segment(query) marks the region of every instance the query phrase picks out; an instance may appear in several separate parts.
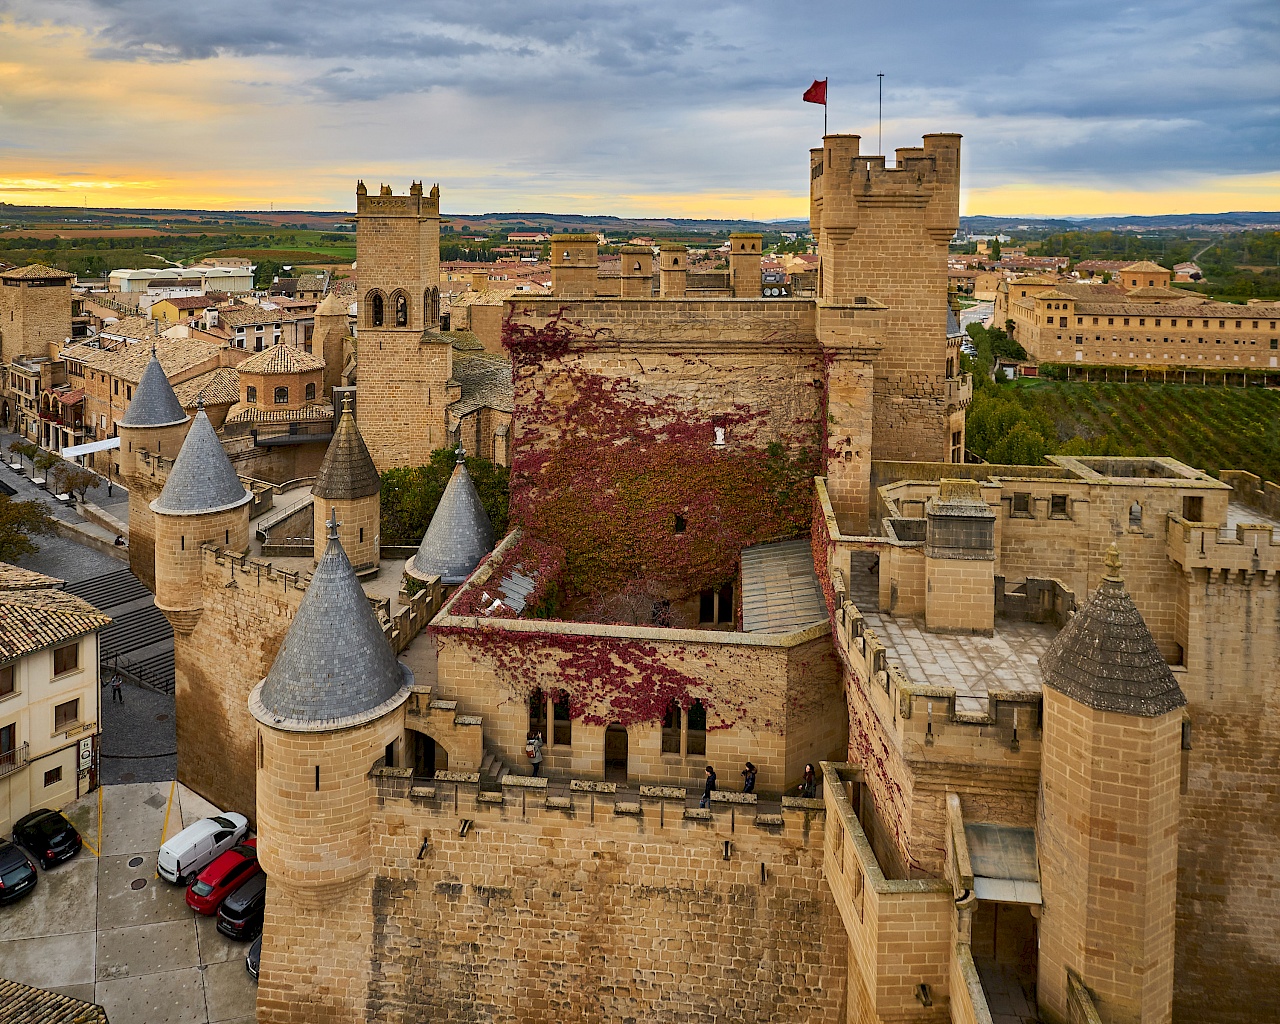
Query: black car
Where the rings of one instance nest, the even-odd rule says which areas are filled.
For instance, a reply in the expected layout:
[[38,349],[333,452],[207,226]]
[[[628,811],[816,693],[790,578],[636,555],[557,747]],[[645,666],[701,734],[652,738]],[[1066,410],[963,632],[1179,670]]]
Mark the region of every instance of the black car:
[[15,824],[13,831],[14,842],[23,846],[39,860],[42,866],[46,869],[75,855],[82,848],[82,838],[72,824],[59,812],[48,809],[39,809],[26,815]]
[[262,937],[260,933],[253,943],[246,958],[246,968],[248,972],[256,981],[259,976],[259,966],[262,942]]
[[34,889],[38,878],[35,866],[25,854],[17,847],[5,840],[0,839],[0,903],[10,903],[22,897]]
[[219,907],[217,915],[217,930],[233,939],[246,940],[260,934],[263,924],[265,905],[266,875],[259,871],[228,895]]

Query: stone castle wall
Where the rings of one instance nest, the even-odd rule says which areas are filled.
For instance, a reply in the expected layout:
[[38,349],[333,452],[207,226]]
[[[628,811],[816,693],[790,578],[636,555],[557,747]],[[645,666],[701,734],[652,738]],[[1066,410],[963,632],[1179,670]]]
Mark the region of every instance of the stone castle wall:
[[380,797],[372,821],[374,873],[359,888],[318,913],[280,899],[273,887],[264,942],[264,970],[277,956],[285,986],[316,976],[327,989],[333,965],[372,963],[367,988],[347,987],[363,996],[356,1016],[329,1015],[310,981],[291,998],[260,1002],[260,1019],[275,1022],[321,1020],[575,1022],[610,1020],[751,1021],[844,1022],[847,943],[838,913],[822,879],[823,815],[814,807],[758,819],[750,808],[685,811],[681,802],[650,798],[629,805],[602,794],[578,793],[551,801],[540,791],[509,788],[501,803],[478,799],[473,785],[442,783],[409,791],[410,782],[391,773],[378,779]]

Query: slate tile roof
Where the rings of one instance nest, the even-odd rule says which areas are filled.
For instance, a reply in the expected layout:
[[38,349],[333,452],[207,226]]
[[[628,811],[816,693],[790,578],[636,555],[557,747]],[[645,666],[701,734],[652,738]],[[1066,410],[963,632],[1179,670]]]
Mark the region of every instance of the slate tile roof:
[[0,1024],[109,1024],[106,1011],[98,1005],[0,978]]
[[1039,658],[1044,684],[1093,709],[1154,718],[1186,704],[1186,699],[1137,608],[1123,586],[1118,551],[1113,543],[1107,557],[1107,569],[1094,595],[1071,619]]
[[325,365],[323,359],[296,347],[280,343],[272,345],[251,356],[239,364],[237,368],[240,373],[271,375],[278,374],[288,374],[323,370]]
[[312,492],[318,499],[339,499],[346,500],[371,496],[380,492],[380,477],[348,405],[344,410],[316,477]]
[[277,656],[260,687],[251,696],[251,711],[268,716],[267,722],[285,728],[315,729],[349,727],[361,719],[368,721],[406,699],[413,682],[413,672],[398,661],[333,529]]
[[229,509],[248,502],[251,496],[239,479],[208,418],[202,410],[198,411],[158,498],[151,502],[151,509],[158,512],[181,515],[199,514]]
[[158,427],[184,422],[187,417],[157,356],[153,351],[142,374],[138,385],[120,423],[128,427]]
[[50,586],[44,582],[37,582],[36,586],[29,589],[0,589],[0,660],[11,661],[57,644],[66,642],[106,627],[112,619],[81,598]]
[[493,354],[480,352],[456,353],[453,363],[453,377],[462,387],[461,397],[448,407],[449,414],[459,419],[481,408],[489,408],[508,413],[514,410],[514,395],[511,363],[508,359]]
[[459,449],[458,461],[417,552],[406,568],[416,579],[439,575],[446,586],[462,583],[493,548],[495,541],[493,528],[465,465],[465,450]]

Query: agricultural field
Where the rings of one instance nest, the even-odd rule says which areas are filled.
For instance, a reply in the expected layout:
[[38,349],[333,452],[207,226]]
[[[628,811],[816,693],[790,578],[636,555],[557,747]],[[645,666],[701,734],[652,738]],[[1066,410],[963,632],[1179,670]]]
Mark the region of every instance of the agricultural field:
[[1261,387],[1159,383],[1085,383],[1025,379],[1007,384],[986,384],[977,388],[969,417],[969,445],[972,452],[989,462],[1035,463],[1049,453],[1171,456],[1190,465],[1216,473],[1224,469],[1243,469],[1280,482],[1280,390]]

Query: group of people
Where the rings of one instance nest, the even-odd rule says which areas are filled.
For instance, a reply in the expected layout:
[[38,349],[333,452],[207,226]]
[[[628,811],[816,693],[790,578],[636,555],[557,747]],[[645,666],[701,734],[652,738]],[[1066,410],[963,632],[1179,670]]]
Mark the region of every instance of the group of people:
[[[798,788],[799,797],[811,799],[817,797],[817,778],[813,763],[807,763],[802,781]],[[706,765],[705,770],[704,791],[699,806],[704,808],[709,807],[712,793],[717,790],[717,774],[712,765]],[[754,793],[758,770],[751,761],[747,761],[740,774],[743,778],[743,793]]]

